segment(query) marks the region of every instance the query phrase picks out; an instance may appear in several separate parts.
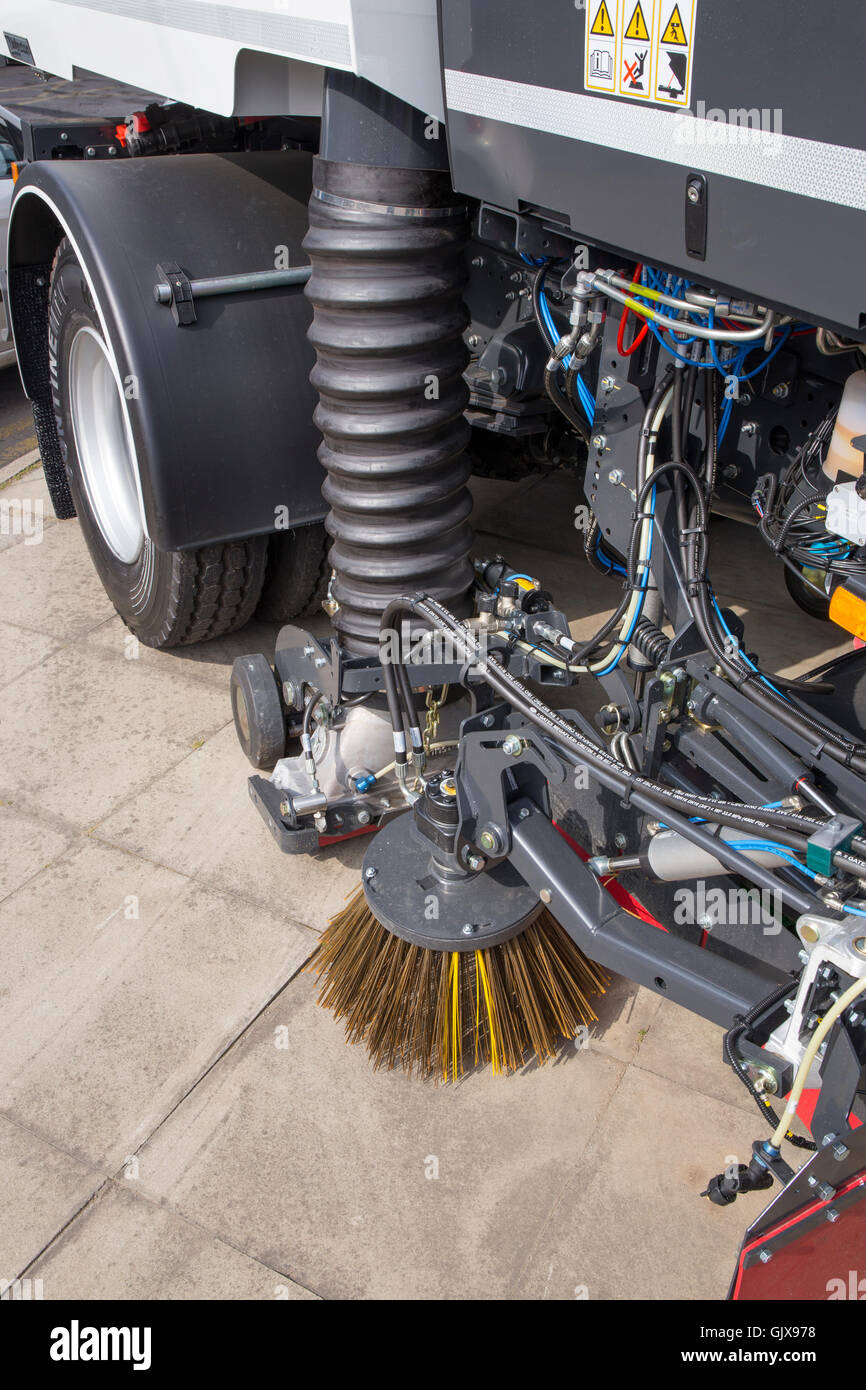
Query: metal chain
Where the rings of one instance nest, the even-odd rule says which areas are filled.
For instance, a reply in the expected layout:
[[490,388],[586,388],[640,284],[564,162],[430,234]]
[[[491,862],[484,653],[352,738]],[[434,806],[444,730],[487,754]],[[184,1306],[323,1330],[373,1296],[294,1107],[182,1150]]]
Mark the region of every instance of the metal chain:
[[443,685],[438,700],[434,699],[432,686],[427,689],[425,705],[426,705],[426,721],[423,736],[423,744],[425,752],[428,757],[431,755],[432,747],[436,740],[440,719],[440,710],[448,694],[448,685]]

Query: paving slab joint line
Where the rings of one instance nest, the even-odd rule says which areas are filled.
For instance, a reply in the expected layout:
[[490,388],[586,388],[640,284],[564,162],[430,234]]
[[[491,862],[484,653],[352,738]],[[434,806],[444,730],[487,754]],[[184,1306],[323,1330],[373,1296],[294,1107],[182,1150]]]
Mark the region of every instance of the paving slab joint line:
[[[162,1128],[207,1077],[254,1026],[271,1005],[305,969],[315,948],[315,946],[301,963],[264,1003],[260,1008],[190,1085],[184,1093],[140,1142],[132,1152],[133,1156],[137,1156],[147,1144],[159,1133]],[[122,1170],[122,1167],[113,1176],[114,1180]]]
[[158,1211],[168,1212],[178,1220],[208,1236],[269,1272],[320,1299],[324,1297],[308,1285],[304,1284],[287,1270],[281,1269],[264,1261],[236,1244],[218,1230],[201,1222],[175,1206],[167,1199],[162,1199],[149,1192],[144,1184],[140,1182],[133,1183],[130,1179],[120,1178],[116,1175],[108,1180],[112,1187],[127,1192],[136,1200],[144,1202]]
[[[532,1244],[518,1273],[516,1282],[518,1287],[534,1257],[543,1235],[571,1186],[581,1180],[577,1171],[568,1172],[559,1190],[553,1199],[546,1215],[539,1226]],[[606,1102],[598,1113],[593,1130],[580,1154],[581,1161],[590,1153],[595,1138],[619,1090],[628,1071],[633,1064],[632,1062],[619,1062],[620,1072],[616,1082]]]
[[111,1184],[110,1177],[104,1179],[97,1188],[52,1236],[41,1249],[23,1268],[15,1278],[24,1278],[35,1265],[56,1243],[69,1228],[86,1210],[97,1202],[105,1191]]
[[[92,829],[80,831],[83,843],[95,843],[103,847],[124,853],[141,862],[180,876],[198,887],[235,901],[244,907],[267,911],[273,915],[274,909],[263,900],[251,896],[227,885],[215,884],[210,878],[180,869],[175,866],[99,833],[99,821]],[[311,949],[311,955],[323,932],[293,916],[280,919],[310,934],[314,939]],[[109,817],[117,810],[122,810],[124,806],[119,806],[108,813]],[[134,802],[135,797],[129,799]]]

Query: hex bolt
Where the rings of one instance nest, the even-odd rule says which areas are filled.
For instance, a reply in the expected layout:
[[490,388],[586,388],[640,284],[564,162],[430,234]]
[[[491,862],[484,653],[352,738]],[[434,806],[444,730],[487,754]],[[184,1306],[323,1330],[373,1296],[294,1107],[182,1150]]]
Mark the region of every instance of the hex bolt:
[[777,399],[784,400],[790,395],[790,385],[786,382],[780,382],[773,388],[772,395]]
[[614,837],[614,844],[618,849],[623,850],[626,846],[627,842],[627,838],[625,834],[619,831]]
[[786,999],[784,1002],[784,1006],[785,1010],[789,1015],[793,1014],[795,1006],[794,1001],[790,999]]
[[467,866],[474,872],[480,872],[485,866],[486,860],[482,855],[475,853],[469,853],[466,858]]
[[519,812],[518,819],[523,820],[529,817],[531,813],[528,807],[523,807]]
[[607,375],[602,379],[600,384],[605,393],[610,394],[617,388],[617,381],[615,377],[611,375]]
[[495,720],[493,715],[488,713],[481,716],[481,720],[480,720],[482,727],[489,729],[494,725]]
[[482,849],[489,853],[494,852],[498,849],[499,843],[499,835],[492,829],[484,829],[479,838],[479,843]]
[[849,1155],[849,1149],[842,1141],[838,1140],[832,1144],[832,1150],[835,1160],[841,1162]]
[[592,441],[593,445],[598,451],[602,452],[605,450],[607,443],[605,434],[599,433],[593,437]]
[[839,1218],[840,1213],[836,1208],[830,1207],[826,1210],[825,1216],[827,1221],[834,1224]]
[[479,345],[481,340],[479,336],[475,334],[471,334],[467,341],[468,345],[471,349],[477,348]]
[[847,1017],[847,1021],[850,1026],[855,1027],[861,1023],[862,1017],[860,1013],[855,1010],[850,1013]]
[[765,1264],[769,1263],[772,1259],[772,1252],[767,1249],[762,1249],[759,1256],[761,1262]]
[[757,432],[758,427],[756,422],[752,421],[744,421],[741,427],[741,432],[748,437],[754,436]]
[[819,1182],[817,1186],[817,1192],[821,1199],[825,1201],[831,1201],[836,1194],[836,1189],[827,1182]]
[[365,825],[369,823],[371,818],[370,812],[363,808],[358,811],[357,816],[358,823],[361,825]]

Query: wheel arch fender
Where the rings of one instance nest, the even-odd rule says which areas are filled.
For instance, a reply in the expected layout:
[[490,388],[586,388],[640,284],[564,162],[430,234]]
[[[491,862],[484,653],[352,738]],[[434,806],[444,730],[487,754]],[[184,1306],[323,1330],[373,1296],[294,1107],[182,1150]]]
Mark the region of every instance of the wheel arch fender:
[[11,210],[8,247],[9,307],[23,385],[35,406],[43,456],[60,447],[50,410],[52,388],[48,342],[48,282],[53,254],[64,235],[73,244],[116,366],[137,459],[147,532],[159,550],[195,547],[318,522],[326,513],[313,415],[317,398],[308,376],[315,357],[306,337],[312,311],[299,285],[197,299],[195,323],[179,327],[170,308],[156,302],[157,265],[175,261],[190,279],[302,265],[313,161],[306,153],[283,151],[232,155],[190,155],[107,161],[40,162],[29,165],[19,180]]

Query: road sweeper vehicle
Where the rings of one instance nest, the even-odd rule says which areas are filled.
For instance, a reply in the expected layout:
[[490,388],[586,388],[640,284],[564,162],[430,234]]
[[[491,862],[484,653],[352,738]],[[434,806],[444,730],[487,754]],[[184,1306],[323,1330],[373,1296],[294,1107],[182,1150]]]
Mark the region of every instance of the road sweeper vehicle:
[[[358,896],[326,931],[316,957],[323,999],[375,1062],[449,1080],[482,1063],[504,1072],[547,1057],[593,1017],[592,1000],[612,970],[722,1025],[725,1057],[757,1105],[752,1160],[712,1177],[703,1195],[720,1206],[765,1188],[771,1203],[746,1235],[732,1291],[737,1298],[825,1297],[827,1268],[863,1246],[866,1185],[866,659],[859,648],[794,682],[766,670],[742,620],[717,601],[709,558],[716,511],[739,514],[784,570],[792,603],[866,640],[866,138],[856,105],[866,18],[853,0],[828,8],[742,0],[539,0],[531,6],[481,0],[285,0],[163,5],[153,0],[1,0],[4,51],[64,78],[86,68],[167,96],[71,151],[69,136],[20,169],[9,229],[9,302],[18,356],[58,517],[77,515],[106,592],[141,642],[168,647],[229,633],[259,611],[281,623],[275,651],[239,657],[231,679],[236,731],[255,769],[248,790],[281,852],[306,855],[351,835],[370,835]],[[574,561],[610,576],[610,612],[594,636],[580,642],[545,579],[475,546],[469,524],[471,472],[514,479],[542,467],[570,469],[578,486]],[[311,604],[331,621],[304,626]]]

